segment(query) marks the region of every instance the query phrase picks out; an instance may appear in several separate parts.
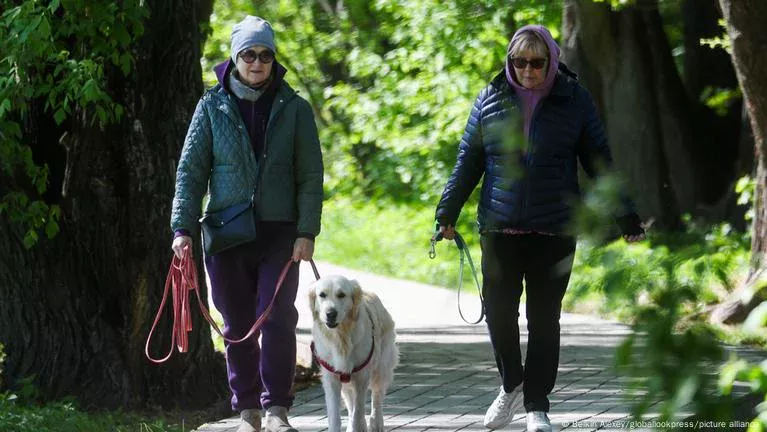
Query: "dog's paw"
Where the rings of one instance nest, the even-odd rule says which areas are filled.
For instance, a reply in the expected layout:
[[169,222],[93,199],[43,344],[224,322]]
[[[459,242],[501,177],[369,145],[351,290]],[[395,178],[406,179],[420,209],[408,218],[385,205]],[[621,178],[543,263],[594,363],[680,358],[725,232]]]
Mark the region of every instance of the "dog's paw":
[[372,416],[370,416],[369,419],[368,428],[368,432],[383,432],[385,431],[383,421],[383,419],[379,419],[378,421]]

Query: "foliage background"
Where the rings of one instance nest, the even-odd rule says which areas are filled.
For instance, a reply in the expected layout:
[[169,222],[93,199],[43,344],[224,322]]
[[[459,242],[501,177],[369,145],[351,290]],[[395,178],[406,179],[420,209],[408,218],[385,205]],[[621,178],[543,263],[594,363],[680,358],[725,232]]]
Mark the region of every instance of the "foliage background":
[[[269,18],[277,33],[278,59],[290,70],[287,80],[311,102],[319,124],[326,165],[326,201],[322,235],[318,238],[316,258],[387,275],[454,287],[458,255],[455,248],[440,244],[436,261],[427,260],[428,240],[434,230],[433,211],[456,155],[456,148],[475,96],[502,67],[506,44],[516,28],[529,23],[545,24],[558,39],[562,22],[562,4],[558,1],[508,0],[422,0],[274,1],[217,0],[207,30],[202,67],[205,84],[213,85],[212,65],[229,58],[229,29],[247,13]],[[749,258],[749,236],[725,223],[699,227],[689,218],[683,231],[675,233],[652,233],[648,242],[634,246],[615,240],[605,216],[611,209],[597,193],[585,209],[582,224],[593,233],[581,242],[565,308],[616,317],[634,325],[637,332],[649,335],[658,355],[636,369],[629,360],[643,348],[629,339],[618,357],[646,388],[657,390],[636,411],[661,398],[668,416],[682,403],[694,403],[703,412],[712,406],[706,396],[714,384],[699,372],[708,362],[721,361],[722,353],[714,347],[714,337],[764,344],[765,307],[752,316],[741,337],[728,329],[711,328],[694,319],[732,292],[743,278]],[[1,186],[0,213],[25,226],[25,245],[32,246],[42,234],[56,235],[60,208],[48,202],[50,167],[34,158],[35,138],[23,135],[29,100],[44,100],[44,109],[61,128],[78,119],[102,126],[120,120],[124,108],[110,99],[104,68],[119,68],[126,76],[132,72],[131,43],[142,34],[147,11],[141,1],[4,1],[0,29],[0,172],[17,183]],[[121,424],[122,419],[80,417],[68,401],[36,410],[16,395],[0,397],[0,418],[26,421],[30,430],[58,429],[45,419],[67,417],[75,430]],[[676,67],[683,72],[684,54],[680,7],[674,2],[659,2]],[[733,361],[719,383],[724,393],[735,378],[751,381],[755,392],[766,392],[765,366]],[[466,205],[457,229],[466,237],[476,262],[480,255],[474,222],[477,199],[476,192]],[[725,112],[740,89],[710,89],[700,95],[708,106]],[[727,38],[713,38],[710,45],[727,47]],[[63,18],[55,13],[62,4],[68,11]],[[619,9],[625,2],[612,1]]]

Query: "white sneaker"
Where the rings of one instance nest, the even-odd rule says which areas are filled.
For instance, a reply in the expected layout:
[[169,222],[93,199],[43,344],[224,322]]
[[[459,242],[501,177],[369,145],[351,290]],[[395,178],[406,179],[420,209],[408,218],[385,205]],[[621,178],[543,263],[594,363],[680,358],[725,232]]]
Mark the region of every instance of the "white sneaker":
[[520,384],[508,394],[501,385],[499,394],[488,409],[484,418],[484,426],[491,429],[500,428],[510,423],[515,413],[521,406],[523,401],[522,392],[522,384]]
[[533,411],[527,413],[527,432],[551,432],[552,430],[551,424],[546,412],[540,411]]
[[240,412],[241,421],[239,426],[236,432],[261,432],[261,415],[260,410],[256,409],[245,409]]
[[299,432],[289,424],[287,417],[287,410],[285,407],[275,406],[267,408],[264,424],[264,431],[267,432]]

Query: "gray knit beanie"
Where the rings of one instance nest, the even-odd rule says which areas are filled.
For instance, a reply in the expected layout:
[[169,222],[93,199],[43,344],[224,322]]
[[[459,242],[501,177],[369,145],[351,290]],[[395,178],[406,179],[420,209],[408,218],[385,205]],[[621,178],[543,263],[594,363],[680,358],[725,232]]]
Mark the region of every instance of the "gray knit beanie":
[[274,41],[274,32],[269,22],[259,17],[251,16],[246,16],[242,21],[234,25],[232,29],[231,42],[231,58],[236,63],[238,53],[247,48],[256,45],[260,45],[266,47],[276,53]]

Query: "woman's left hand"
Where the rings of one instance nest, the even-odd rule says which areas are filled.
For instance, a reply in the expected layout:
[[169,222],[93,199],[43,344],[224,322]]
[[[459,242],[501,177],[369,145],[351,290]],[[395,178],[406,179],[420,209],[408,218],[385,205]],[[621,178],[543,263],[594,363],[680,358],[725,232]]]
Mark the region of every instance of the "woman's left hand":
[[301,260],[307,261],[312,259],[314,248],[314,241],[304,237],[300,237],[295,240],[293,252],[292,259],[295,263]]
[[623,235],[623,237],[625,241],[631,243],[641,241],[645,239],[646,237],[645,233],[640,233],[642,234],[632,235]]

